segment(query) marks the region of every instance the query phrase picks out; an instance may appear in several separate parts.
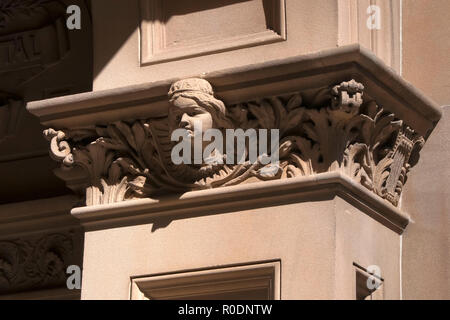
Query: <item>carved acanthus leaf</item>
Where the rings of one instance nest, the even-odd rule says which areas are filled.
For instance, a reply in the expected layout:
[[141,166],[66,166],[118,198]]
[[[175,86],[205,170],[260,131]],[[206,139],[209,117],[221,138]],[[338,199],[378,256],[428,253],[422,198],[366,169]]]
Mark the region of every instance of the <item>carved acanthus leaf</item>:
[[66,268],[72,262],[73,258],[74,243],[73,234],[68,234],[56,233],[42,236],[24,239],[4,240],[0,241],[0,294],[16,291],[48,288],[51,287],[65,285],[66,277]]

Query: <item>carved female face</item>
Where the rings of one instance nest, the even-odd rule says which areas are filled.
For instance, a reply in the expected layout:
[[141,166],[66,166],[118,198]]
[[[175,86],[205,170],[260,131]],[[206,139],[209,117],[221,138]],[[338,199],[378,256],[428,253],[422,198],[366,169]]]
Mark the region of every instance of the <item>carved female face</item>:
[[179,128],[187,130],[190,136],[194,136],[194,129],[198,130],[202,135],[209,129],[213,129],[213,118],[211,114],[204,108],[200,107],[194,100],[187,98],[183,97],[179,97],[173,101],[173,105],[169,108],[169,114],[170,130],[172,131]]

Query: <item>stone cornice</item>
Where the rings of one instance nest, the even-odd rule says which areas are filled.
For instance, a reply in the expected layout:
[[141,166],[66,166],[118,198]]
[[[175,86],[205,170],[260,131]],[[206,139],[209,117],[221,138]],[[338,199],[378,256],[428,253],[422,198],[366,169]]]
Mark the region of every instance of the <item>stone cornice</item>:
[[[386,109],[392,112],[424,137],[428,136],[442,115],[439,106],[388,67],[370,51],[357,45],[351,45],[316,53],[208,73],[192,76],[206,79],[213,85],[215,95],[229,105],[263,97],[332,86],[344,81],[353,79],[366,85],[365,95],[374,99]],[[170,85],[179,79],[169,79],[164,81],[94,92],[84,93],[27,103],[27,109],[38,117],[43,125],[56,128],[68,128],[81,127],[94,124],[104,124],[120,120],[136,119],[166,116],[168,106],[167,93]]]
[[14,203],[0,205],[0,239],[15,237],[20,237],[25,235],[38,234],[49,232],[60,232],[65,230],[76,229],[80,227],[79,222],[69,214],[70,209],[80,201],[79,198],[71,195],[72,196],[64,196],[53,198]]
[[322,199],[331,199],[338,195],[365,213],[394,231],[401,234],[409,222],[409,216],[374,194],[345,175],[337,172],[330,172],[312,176],[270,181],[263,183],[253,183],[214,189],[188,192],[181,195],[166,196],[159,199],[143,199],[120,202],[113,204],[106,204],[75,208],[71,210],[72,215],[80,220],[86,231],[145,223],[156,223],[161,220],[181,219],[196,216],[208,215],[281,204]]

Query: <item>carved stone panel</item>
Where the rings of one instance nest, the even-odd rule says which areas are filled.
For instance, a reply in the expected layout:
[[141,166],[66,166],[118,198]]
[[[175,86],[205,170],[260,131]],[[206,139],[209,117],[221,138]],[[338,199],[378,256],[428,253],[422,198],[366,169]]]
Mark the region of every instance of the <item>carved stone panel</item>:
[[141,0],[141,28],[140,32],[141,66],[160,62],[183,59],[190,57],[285,40],[286,36],[285,7],[285,0],[252,0],[248,1],[238,0],[229,1],[219,0],[201,0],[193,2],[187,2],[172,0]]
[[82,245],[82,234],[78,231],[54,233],[0,240],[0,295],[9,294],[24,291],[39,290],[66,287],[66,281],[67,277],[66,270],[69,265],[75,264],[79,264],[80,245]]
[[28,1],[4,1],[0,6],[0,77],[8,77],[9,85],[13,88],[17,86],[23,85],[41,73],[52,65],[63,59],[70,49],[70,42],[69,37],[65,23],[65,6],[63,2],[54,0],[52,1]]
[[[92,59],[91,22],[87,1],[81,0],[1,0],[0,5],[0,174],[2,181],[0,188],[0,203],[6,203],[60,195],[69,191],[54,176],[52,172],[54,165],[47,156],[45,139],[34,133],[42,131],[39,121],[25,110],[25,105],[29,102],[92,90]],[[77,5],[81,10],[81,29],[68,30],[66,20],[69,16],[66,12],[68,5]],[[40,170],[34,170],[38,166]]]

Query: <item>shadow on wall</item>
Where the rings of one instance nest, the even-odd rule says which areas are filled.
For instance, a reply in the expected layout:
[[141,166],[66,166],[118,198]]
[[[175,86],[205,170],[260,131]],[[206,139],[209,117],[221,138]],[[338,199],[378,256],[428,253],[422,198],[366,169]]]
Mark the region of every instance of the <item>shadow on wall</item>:
[[[149,5],[152,10],[158,10],[162,11],[155,20],[165,23],[169,22],[172,17],[177,16],[181,16],[192,13],[215,9],[221,7],[230,6],[238,3],[254,1],[263,3],[265,17],[267,22],[267,28],[271,27],[269,22],[273,20],[272,13],[273,0],[202,0],[190,1],[168,0],[138,0],[116,1],[111,6],[111,0],[96,0],[92,2],[93,19],[94,41],[95,61],[93,75],[95,79],[135,31],[140,28],[139,22],[143,19],[141,13],[145,5]],[[96,37],[101,37],[102,48],[96,49],[97,41],[95,41]],[[119,16],[122,18],[119,24],[111,23]]]
[[[89,5],[88,0],[0,0],[0,174],[3,183],[0,189],[0,203],[28,200],[59,195],[69,192],[61,181],[56,178],[51,170],[56,166],[48,155],[48,145],[41,133],[43,129],[38,120],[24,109],[27,102],[83,92],[92,91],[92,32]],[[81,30],[68,30],[66,23],[68,5],[78,5],[81,10]]]
[[[12,0],[0,3],[0,90],[28,101],[43,99],[92,90],[92,37],[90,13],[86,2],[81,0]],[[81,8],[82,30],[68,30],[66,26],[66,8],[73,4],[77,5]]]

